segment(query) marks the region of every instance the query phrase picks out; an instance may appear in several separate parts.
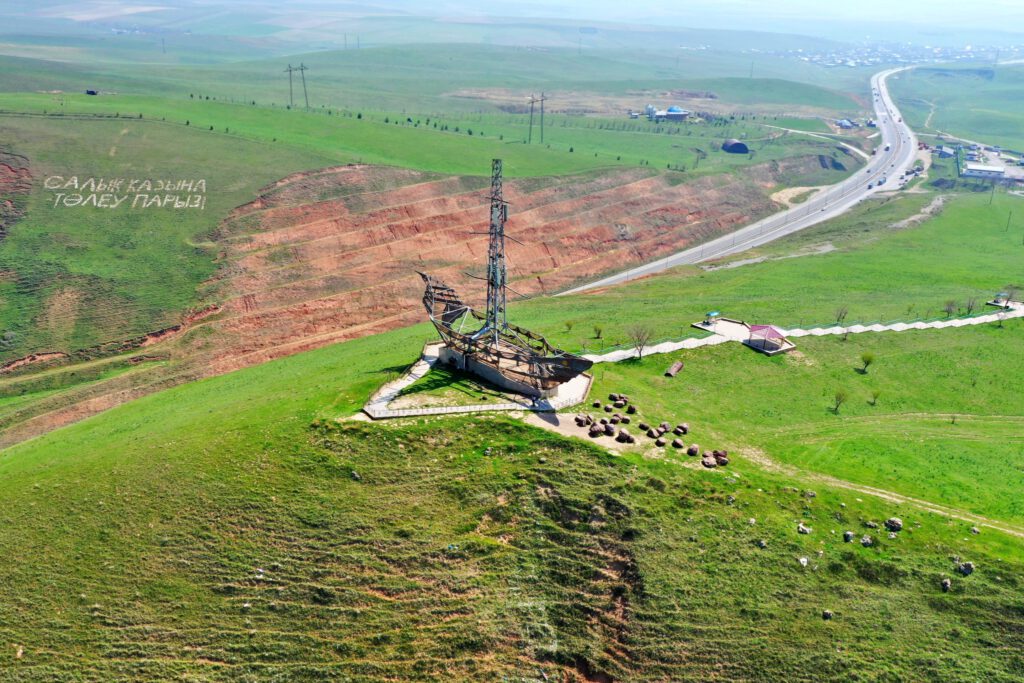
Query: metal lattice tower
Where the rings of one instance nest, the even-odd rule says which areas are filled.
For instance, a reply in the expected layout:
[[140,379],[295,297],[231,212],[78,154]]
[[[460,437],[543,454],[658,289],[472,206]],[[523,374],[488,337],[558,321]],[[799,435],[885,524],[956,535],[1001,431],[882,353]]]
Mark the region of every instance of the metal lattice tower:
[[497,343],[499,333],[507,328],[506,309],[506,274],[504,225],[507,219],[507,206],[502,197],[502,159],[494,159],[492,163],[490,224],[489,231],[487,307],[485,328],[492,334]]

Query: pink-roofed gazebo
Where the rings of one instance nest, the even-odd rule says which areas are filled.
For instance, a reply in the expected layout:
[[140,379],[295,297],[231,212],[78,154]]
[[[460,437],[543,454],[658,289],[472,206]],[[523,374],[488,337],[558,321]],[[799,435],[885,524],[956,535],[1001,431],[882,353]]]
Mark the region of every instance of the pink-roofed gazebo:
[[751,347],[769,355],[786,352],[796,347],[779,329],[771,325],[749,325],[749,337],[744,343]]

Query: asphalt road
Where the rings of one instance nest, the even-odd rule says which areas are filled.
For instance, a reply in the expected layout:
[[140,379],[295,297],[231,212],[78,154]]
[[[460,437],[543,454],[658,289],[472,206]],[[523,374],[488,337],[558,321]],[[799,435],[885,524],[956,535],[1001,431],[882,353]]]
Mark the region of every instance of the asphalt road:
[[681,265],[698,263],[737,253],[772,241],[840,215],[864,199],[878,192],[891,190],[898,185],[900,174],[912,167],[917,149],[917,140],[893,102],[886,86],[886,79],[904,68],[882,71],[871,78],[876,122],[882,138],[876,153],[862,170],[843,181],[818,192],[805,203],[770,216],[719,238],[650,263],[559,293],[570,294],[621,283]]

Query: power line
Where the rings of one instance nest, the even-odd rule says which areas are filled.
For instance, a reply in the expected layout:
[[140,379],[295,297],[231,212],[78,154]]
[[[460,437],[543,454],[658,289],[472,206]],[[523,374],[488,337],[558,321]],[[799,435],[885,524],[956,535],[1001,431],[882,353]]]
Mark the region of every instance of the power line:
[[303,64],[305,63],[300,63],[299,69],[302,80],[304,96],[306,110],[308,111],[309,107],[308,96],[306,85],[305,72],[308,68]]
[[540,99],[531,94],[529,102],[530,106],[530,110],[528,136],[528,144],[532,144],[532,131],[534,120],[535,105],[540,102],[541,106],[541,141],[543,144],[543,117],[544,107],[543,103],[546,98],[542,92]]
[[299,72],[301,77],[306,110],[309,110],[308,94],[304,72],[308,69],[302,62],[299,67],[292,67],[290,63],[284,71],[288,73],[289,81],[289,107],[294,107],[293,88],[293,72]]
[[289,63],[288,67],[284,70],[288,73],[289,85],[289,107],[293,106],[293,79],[292,74],[295,69]]

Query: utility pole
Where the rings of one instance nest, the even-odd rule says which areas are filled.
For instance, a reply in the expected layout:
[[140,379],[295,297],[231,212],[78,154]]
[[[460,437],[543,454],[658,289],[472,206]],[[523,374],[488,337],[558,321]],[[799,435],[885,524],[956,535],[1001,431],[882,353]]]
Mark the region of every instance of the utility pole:
[[1011,223],[1012,215],[1012,211],[1010,211],[1008,217],[1006,225],[1004,232],[1008,232]]
[[289,64],[285,71],[288,73],[289,81],[289,109],[293,104],[293,79],[292,74],[294,70],[292,66]]
[[302,80],[303,89],[305,102],[305,108],[308,112],[309,108],[308,95],[306,87],[306,80],[304,74],[304,72],[309,68],[304,65],[304,63],[300,63],[300,67],[297,69],[300,73]]
[[542,145],[544,142],[544,103],[546,98],[542,90],[540,101],[541,108],[540,113],[540,139]]
[[537,100],[533,94],[531,94],[529,102],[530,106],[530,111],[528,133],[528,144],[532,144],[532,130],[534,118],[534,106]]
[[994,195],[996,188],[996,183],[993,179],[992,186],[992,190],[990,196],[990,200],[988,204],[992,205],[994,199]]

